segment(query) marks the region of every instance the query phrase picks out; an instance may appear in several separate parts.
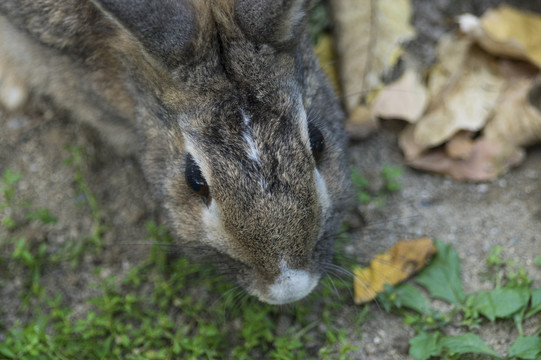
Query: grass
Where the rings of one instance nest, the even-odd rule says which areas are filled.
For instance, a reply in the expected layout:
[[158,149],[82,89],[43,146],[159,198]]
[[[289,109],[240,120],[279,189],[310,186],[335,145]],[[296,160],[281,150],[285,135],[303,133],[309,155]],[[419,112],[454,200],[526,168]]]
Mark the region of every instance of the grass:
[[92,222],[91,234],[84,239],[84,243],[89,243],[98,248],[102,248],[102,236],[107,229],[103,222],[98,202],[87,183],[83,174],[83,169],[87,160],[87,155],[84,147],[72,145],[65,147],[69,154],[65,161],[66,164],[72,166],[74,173],[74,181],[81,197],[83,201],[89,208],[91,212]]
[[[350,354],[355,348],[346,341],[349,334],[333,321],[343,310],[343,304],[327,299],[342,298],[352,290],[350,284],[337,282],[325,287],[301,304],[284,307],[274,307],[246,297],[207,265],[194,264],[184,257],[174,257],[163,249],[172,240],[166,228],[151,222],[147,223],[148,240],[150,251],[148,257],[123,276],[100,274],[101,269],[97,267],[98,280],[92,285],[100,295],[85,300],[85,304],[74,304],[59,294],[53,294],[44,287],[43,278],[46,271],[64,266],[76,270],[82,256],[90,254],[99,258],[105,249],[102,238],[108,230],[102,220],[100,206],[85,178],[86,161],[84,148],[69,147],[66,164],[72,168],[74,174],[73,183],[92,220],[90,234],[66,243],[53,251],[47,240],[49,230],[54,227],[58,219],[48,209],[35,209],[17,193],[17,184],[22,175],[6,169],[1,182],[2,202],[0,216],[11,219],[3,223],[3,230],[0,234],[0,252],[10,255],[0,260],[0,271],[8,278],[24,279],[15,300],[20,303],[18,321],[9,324],[0,319],[0,358],[13,359],[228,359],[351,359]],[[15,231],[31,224],[44,234],[35,238],[23,238]],[[278,330],[279,319],[285,317],[293,322],[285,329]],[[359,324],[365,318],[366,312],[359,311]],[[78,305],[88,309],[82,314],[75,309]]]
[[380,174],[380,180],[378,186],[376,187],[365,177],[356,170],[352,170],[351,178],[356,191],[358,202],[362,204],[373,204],[377,207],[381,207],[385,205],[386,199],[394,193],[398,192],[401,188],[400,178],[402,174],[402,168],[398,166],[392,166],[387,164],[382,167]]
[[13,172],[8,168],[4,173],[2,177],[2,181],[0,185],[0,193],[3,197],[3,201],[0,205],[0,209],[3,213],[0,224],[8,229],[13,229],[15,226],[15,222],[11,214],[11,209],[16,206],[15,201],[15,184],[20,180],[21,174]]

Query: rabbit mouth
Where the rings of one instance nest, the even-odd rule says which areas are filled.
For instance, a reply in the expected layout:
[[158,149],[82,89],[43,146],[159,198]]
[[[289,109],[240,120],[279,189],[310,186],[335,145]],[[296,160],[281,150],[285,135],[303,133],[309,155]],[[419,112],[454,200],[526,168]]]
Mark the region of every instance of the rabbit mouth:
[[264,293],[254,289],[255,290],[251,292],[262,301],[274,305],[281,305],[297,301],[308,295],[317,285],[321,276],[320,274],[310,272],[306,270],[289,268],[283,260],[280,266],[281,271],[273,283],[269,285]]

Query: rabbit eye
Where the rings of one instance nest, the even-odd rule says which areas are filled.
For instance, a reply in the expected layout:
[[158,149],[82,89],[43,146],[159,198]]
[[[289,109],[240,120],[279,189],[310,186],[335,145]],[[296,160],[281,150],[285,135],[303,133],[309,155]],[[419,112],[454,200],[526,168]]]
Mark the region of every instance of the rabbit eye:
[[192,157],[189,153],[186,158],[185,173],[186,182],[194,192],[204,198],[208,199],[209,195],[209,187],[206,181],[203,176],[200,168]]
[[323,136],[320,130],[316,126],[309,123],[308,128],[310,143],[311,148],[314,159],[318,162],[321,158],[325,149],[325,141]]

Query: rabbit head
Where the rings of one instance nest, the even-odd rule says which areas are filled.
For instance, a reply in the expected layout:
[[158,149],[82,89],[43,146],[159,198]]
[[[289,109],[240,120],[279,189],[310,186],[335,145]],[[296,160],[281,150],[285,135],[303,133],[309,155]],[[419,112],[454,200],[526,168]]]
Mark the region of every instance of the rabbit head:
[[344,155],[346,137],[342,127],[342,112],[313,55],[305,24],[310,1],[298,0],[202,0],[152,1],[92,0],[119,30],[111,45],[126,68],[136,108],[136,121],[145,133],[144,168],[162,200],[180,245],[193,255],[206,258],[231,277],[249,293],[268,303],[281,304],[295,301],[307,295],[317,284],[332,256],[333,241],[343,209],[348,187],[348,173]]

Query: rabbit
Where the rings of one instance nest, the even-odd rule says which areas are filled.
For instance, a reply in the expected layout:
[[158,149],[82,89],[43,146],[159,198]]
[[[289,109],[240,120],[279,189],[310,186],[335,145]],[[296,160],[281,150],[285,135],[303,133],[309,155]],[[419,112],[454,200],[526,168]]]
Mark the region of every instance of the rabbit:
[[15,93],[10,104],[15,107],[24,102],[25,93],[31,91],[49,98],[73,118],[97,128],[121,155],[133,154],[139,159],[145,175],[165,212],[177,245],[198,261],[210,262],[248,293],[267,303],[279,305],[296,301],[308,295],[331,266],[334,240],[348,203],[350,182],[346,154],[347,137],[343,125],[344,114],[313,53],[306,20],[314,0],[1,0],[0,5],[0,77],[14,79]]

